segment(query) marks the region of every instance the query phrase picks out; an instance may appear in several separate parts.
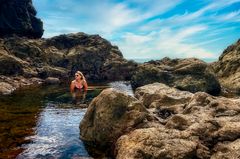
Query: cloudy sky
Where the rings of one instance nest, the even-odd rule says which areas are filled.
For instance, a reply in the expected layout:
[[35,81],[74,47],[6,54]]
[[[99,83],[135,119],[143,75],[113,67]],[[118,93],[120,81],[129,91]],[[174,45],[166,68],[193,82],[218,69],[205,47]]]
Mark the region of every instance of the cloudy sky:
[[38,12],[37,16],[43,20],[45,32],[43,37],[50,37],[61,34],[80,32],[84,32],[90,34],[98,34],[109,41],[113,44],[118,46],[126,59],[160,59],[167,56],[171,58],[179,58],[196,57],[208,61],[216,60],[225,48],[229,45],[237,41],[240,37],[240,0],[33,0],[34,6]]

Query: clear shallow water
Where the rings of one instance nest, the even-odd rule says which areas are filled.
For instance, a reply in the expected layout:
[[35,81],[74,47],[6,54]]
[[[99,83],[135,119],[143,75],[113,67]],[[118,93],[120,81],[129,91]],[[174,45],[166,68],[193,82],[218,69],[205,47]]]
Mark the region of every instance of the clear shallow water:
[[28,137],[33,142],[24,146],[25,150],[17,158],[47,158],[45,157],[64,158],[79,157],[81,156],[88,157],[89,155],[87,151],[86,151],[82,142],[79,138],[79,124],[86,110],[87,109],[71,108],[60,108],[60,106],[55,104],[53,105],[48,103],[46,108],[42,111],[38,120],[36,134],[32,136]]
[[126,82],[114,82],[106,85],[96,86],[90,86],[85,99],[79,98],[79,102],[74,102],[70,93],[69,94],[68,86],[53,86],[31,89],[17,92],[9,96],[0,96],[0,158],[14,158],[23,159],[32,158],[61,158],[65,159],[70,158],[91,158],[88,151],[85,148],[79,137],[79,124],[83,117],[86,111],[86,108],[82,108],[82,105],[90,103],[92,99],[98,95],[104,88],[112,87],[125,92],[133,96],[131,85]]
[[118,82],[113,82],[109,83],[109,86],[112,88],[114,88],[123,92],[124,92],[129,95],[134,96],[134,93],[131,85],[130,82],[122,81],[116,81]]

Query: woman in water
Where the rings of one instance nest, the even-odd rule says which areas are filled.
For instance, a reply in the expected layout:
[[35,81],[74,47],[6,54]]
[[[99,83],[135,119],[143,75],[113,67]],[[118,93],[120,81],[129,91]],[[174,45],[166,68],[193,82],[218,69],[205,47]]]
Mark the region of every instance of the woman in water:
[[79,71],[78,70],[75,74],[75,80],[72,81],[70,86],[70,90],[74,99],[74,100],[77,104],[77,100],[82,97],[82,102],[80,103],[83,103],[85,99],[87,90],[88,89],[88,85],[86,80],[83,74]]
[[70,90],[72,94],[73,93],[77,91],[82,91],[83,89],[86,93],[88,86],[86,80],[83,74],[79,71],[78,70],[75,74],[75,80],[72,81],[70,86]]

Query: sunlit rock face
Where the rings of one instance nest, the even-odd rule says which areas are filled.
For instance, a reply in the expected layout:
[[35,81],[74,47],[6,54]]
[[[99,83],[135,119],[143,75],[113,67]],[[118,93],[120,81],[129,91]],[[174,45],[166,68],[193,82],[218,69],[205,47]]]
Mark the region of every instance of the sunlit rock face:
[[128,97],[120,92],[116,93],[111,90],[106,90],[93,100],[88,109],[86,114],[83,119],[80,126],[82,138],[87,142],[90,141],[100,144],[99,149],[102,143],[108,143],[113,144],[108,148],[111,148],[114,157],[120,159],[134,158],[138,159],[143,158],[170,158],[181,159],[198,158],[202,159],[209,158],[222,158],[223,156],[230,159],[239,157],[240,153],[239,145],[240,119],[240,99],[220,97],[215,97],[203,92],[192,93],[185,91],[181,91],[161,83],[155,83],[136,88],[135,95],[137,99]]
[[212,65],[221,84],[222,85],[227,88],[231,90],[236,91],[239,93],[240,93],[240,40],[237,41],[237,42],[232,45],[228,46],[223,52],[221,56],[219,57],[219,61],[216,62],[212,64]]
[[43,24],[41,20],[37,18],[36,17],[36,11],[32,4],[32,0],[0,0],[0,37],[6,36],[10,36],[14,35],[23,36],[34,38],[40,38],[43,34]]
[[85,115],[83,120],[81,121],[80,128],[81,138],[85,141],[92,143],[95,143],[101,146],[111,146],[119,137],[125,133],[130,131],[134,127],[143,121],[146,117],[146,110],[142,104],[135,98],[131,96],[111,88],[102,91],[100,95],[95,98],[91,103]]

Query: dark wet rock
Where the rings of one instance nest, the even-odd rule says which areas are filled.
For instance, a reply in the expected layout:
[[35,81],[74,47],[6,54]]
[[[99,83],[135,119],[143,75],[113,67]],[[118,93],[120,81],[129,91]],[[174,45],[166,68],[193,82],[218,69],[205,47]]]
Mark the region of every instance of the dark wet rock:
[[146,110],[142,104],[135,98],[126,94],[120,92],[110,88],[102,91],[100,95],[94,98],[87,110],[86,114],[85,114],[83,119],[80,124],[80,135],[82,139],[86,142],[92,142],[98,145],[104,146],[109,145],[111,146],[119,137],[125,133],[130,131],[134,127],[143,121],[146,117]]
[[37,18],[36,17],[37,12],[36,11],[32,4],[32,0],[1,0],[0,3],[0,37],[7,36],[14,36],[12,35],[24,36],[34,38],[40,38],[43,34],[43,24],[41,20]]
[[232,45],[231,45],[225,49],[217,62],[212,63],[212,65],[221,84],[223,86],[229,89],[237,92],[240,93],[240,51],[240,40],[237,41],[237,42]]
[[59,59],[52,59],[50,62],[51,65],[68,68],[71,72],[72,75],[75,71],[80,70],[85,74],[87,79],[95,81],[100,81],[125,80],[130,78],[137,65],[135,62],[124,59],[122,54],[116,46],[112,46],[111,43],[97,35],[89,35],[82,33],[75,34],[61,35],[46,40],[45,47],[47,47],[46,51],[50,57],[59,57]]
[[61,81],[57,78],[51,77],[49,77],[45,79],[45,84],[59,84],[60,82]]
[[[89,35],[82,33],[78,33],[76,34],[61,35],[46,40],[42,39],[31,39],[16,37],[6,38],[1,40],[1,50],[5,52],[6,55],[18,58],[29,65],[23,64],[23,66],[18,66],[19,69],[28,68],[27,70],[32,70],[30,75],[34,75],[38,76],[42,78],[46,78],[50,76],[56,77],[60,77],[65,76],[69,74],[73,75],[77,70],[81,70],[85,75],[88,80],[99,81],[125,80],[130,78],[137,65],[134,61],[128,61],[123,58],[122,54],[116,46],[112,46],[111,43],[97,35]],[[29,71],[26,71],[27,76],[29,76]]]
[[27,63],[20,59],[14,56],[7,54],[6,52],[0,51],[0,75],[22,75],[24,71],[23,72],[23,68],[24,64],[27,65]]
[[215,77],[212,68],[206,63],[200,60],[194,58],[184,59],[175,59],[163,58],[165,59],[154,61],[150,61],[139,66],[136,71],[131,80],[131,82],[134,88],[148,84],[158,82],[166,84],[172,87],[175,87],[181,90],[189,91],[194,93],[200,91],[206,92],[214,95],[218,95],[221,90],[220,85],[218,81]]
[[82,103],[76,105],[79,106],[81,108],[87,108],[89,106],[86,104],[80,104]]
[[66,68],[58,67],[52,67],[48,65],[45,66],[40,68],[37,68],[38,76],[41,78],[53,77],[57,78],[66,79],[68,75],[68,70],[64,69]]

